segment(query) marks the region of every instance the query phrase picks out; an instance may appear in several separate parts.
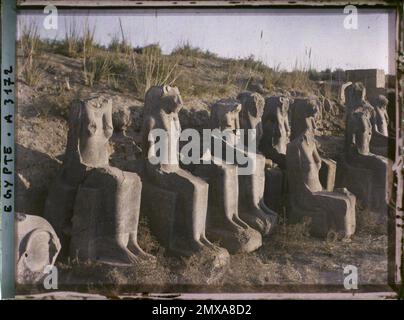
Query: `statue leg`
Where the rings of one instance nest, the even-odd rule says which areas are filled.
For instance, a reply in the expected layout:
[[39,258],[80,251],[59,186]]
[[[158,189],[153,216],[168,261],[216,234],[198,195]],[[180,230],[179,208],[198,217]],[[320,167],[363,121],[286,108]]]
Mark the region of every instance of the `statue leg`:
[[122,171],[112,167],[94,169],[89,175],[80,188],[75,203],[72,237],[70,252],[72,256],[81,259],[93,260],[114,265],[132,265],[141,262],[145,257],[143,253],[139,254],[139,250],[129,251],[128,244],[133,248],[134,242],[129,240],[137,235],[140,203],[139,198],[141,187],[139,179],[136,174]]
[[263,200],[265,185],[265,158],[261,155],[257,154],[255,171],[249,175],[239,175],[240,201],[239,200],[240,208],[239,213],[242,220],[246,221],[251,227],[261,232],[262,235],[268,235],[276,222],[277,214],[266,206]]
[[62,177],[61,175],[58,175],[49,189],[49,192],[45,204],[44,213],[44,217],[53,227],[60,240],[62,246],[60,254],[61,258],[66,258],[69,254],[69,249],[71,233],[71,221],[73,213],[74,202],[79,184],[75,185],[68,184]]
[[228,256],[227,251],[214,245],[206,238],[205,234],[206,218],[208,199],[208,184],[204,181],[185,170],[181,169],[168,173],[156,170],[149,169],[148,176],[152,183],[163,189],[172,191],[176,193],[176,206],[173,221],[169,223],[172,227],[170,238],[170,250],[175,253],[180,255],[189,256],[207,249],[215,252],[215,255]]
[[320,192],[313,194],[316,199],[315,201],[320,209],[319,212],[325,216],[325,226],[319,226],[313,225],[313,233],[317,234],[321,236],[326,236],[326,233],[332,230],[336,232],[342,233],[344,237],[349,237],[354,234],[356,225],[355,207],[356,201],[355,196],[345,189],[338,189],[333,192]]
[[207,236],[213,240],[218,241],[227,249],[232,253],[243,252],[250,252],[259,248],[262,244],[262,238],[260,233],[250,227],[238,217],[238,201],[239,195],[238,184],[237,167],[233,165],[218,164],[212,163],[209,169],[209,201],[208,224]]

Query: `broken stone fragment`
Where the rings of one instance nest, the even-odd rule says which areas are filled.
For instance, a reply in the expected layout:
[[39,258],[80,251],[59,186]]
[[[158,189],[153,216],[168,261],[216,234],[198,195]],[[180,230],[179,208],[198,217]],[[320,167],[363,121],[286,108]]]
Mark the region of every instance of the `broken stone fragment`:
[[15,223],[16,237],[15,241],[16,275],[16,282],[19,284],[34,284],[43,279],[53,266],[61,248],[60,241],[52,227],[44,218],[32,215],[26,215],[22,213],[16,213]]

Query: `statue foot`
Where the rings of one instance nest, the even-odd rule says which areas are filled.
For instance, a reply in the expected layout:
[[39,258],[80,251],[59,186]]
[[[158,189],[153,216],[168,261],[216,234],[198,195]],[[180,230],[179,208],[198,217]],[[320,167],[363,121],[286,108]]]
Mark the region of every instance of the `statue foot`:
[[118,244],[115,245],[111,245],[105,246],[101,245],[96,251],[94,258],[95,261],[101,263],[110,265],[117,266],[127,267],[139,264],[143,261],[140,259],[126,248]]
[[170,249],[174,254],[181,256],[191,256],[195,255],[200,256],[205,254],[210,257],[214,260],[221,261],[218,265],[226,265],[229,259],[229,254],[226,249],[217,246],[213,244],[207,239],[202,236],[200,240],[183,240],[180,244],[178,240]]
[[144,262],[152,263],[156,263],[157,260],[155,256],[152,255],[147,253],[141,249],[136,240],[130,239],[127,247],[134,255]]
[[226,258],[227,260],[228,254],[227,250],[212,243],[207,239],[205,235],[203,235],[200,240],[206,247],[214,252],[219,256],[222,256]]
[[244,210],[246,211],[240,213],[240,217],[252,228],[257,230],[264,236],[268,235],[272,229],[273,223],[273,218],[269,215],[265,214],[260,208],[252,208],[248,210]]
[[239,216],[235,215],[233,218],[234,221],[244,229],[246,229],[250,228],[247,223],[242,220],[241,220]]
[[189,240],[180,239],[176,239],[170,247],[170,251],[171,251],[175,254],[181,256],[190,256],[196,253],[201,251],[206,247],[202,242],[194,240],[189,241]]
[[261,233],[248,226],[247,224],[243,223],[246,227],[241,226],[237,224],[233,221],[228,221],[232,223],[229,223],[208,228],[208,235],[212,240],[217,241],[232,254],[244,252],[250,252],[254,251],[259,248],[262,244],[262,238]]

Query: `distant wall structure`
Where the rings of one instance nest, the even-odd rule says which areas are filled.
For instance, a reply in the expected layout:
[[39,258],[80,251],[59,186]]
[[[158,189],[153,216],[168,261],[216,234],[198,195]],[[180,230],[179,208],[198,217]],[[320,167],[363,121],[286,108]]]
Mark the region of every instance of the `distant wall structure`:
[[397,76],[393,75],[387,74],[386,77],[386,88],[390,88],[395,89],[396,77]]
[[366,94],[368,99],[372,99],[376,97],[380,94],[384,94],[386,86],[386,76],[383,69],[357,69],[355,70],[346,70],[346,75],[347,81],[354,82],[362,82],[366,89]]

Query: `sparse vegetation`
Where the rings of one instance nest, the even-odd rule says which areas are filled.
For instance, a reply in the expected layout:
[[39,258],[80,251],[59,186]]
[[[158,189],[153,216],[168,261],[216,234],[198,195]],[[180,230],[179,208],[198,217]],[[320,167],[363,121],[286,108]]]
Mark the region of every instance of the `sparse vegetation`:
[[140,56],[138,61],[135,59],[132,60],[132,67],[135,74],[132,75],[136,92],[143,95],[151,86],[158,85],[172,85],[179,76],[178,69],[178,60],[175,58],[162,55],[161,50],[155,47],[150,47],[145,49],[142,55]]
[[84,59],[83,64],[83,74],[85,81],[86,85],[93,87],[97,83],[104,79],[111,79],[112,61],[109,55],[102,54],[98,54],[93,57],[88,57]]
[[192,47],[190,43],[188,42],[178,46],[172,51],[171,55],[175,55],[180,56],[191,58],[201,58],[212,59],[217,58],[217,55],[207,50],[203,51],[202,49],[196,47]]
[[34,23],[31,23],[23,25],[20,26],[21,34],[19,44],[20,53],[24,59],[24,60],[21,70],[21,74],[28,86],[36,87],[43,77],[44,75],[44,64],[40,62],[38,57],[40,53],[42,43],[39,36],[38,30],[38,26]]

